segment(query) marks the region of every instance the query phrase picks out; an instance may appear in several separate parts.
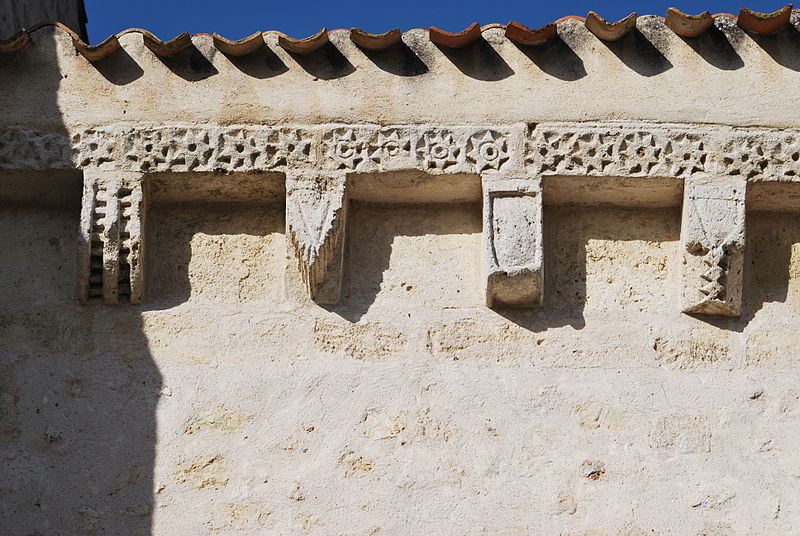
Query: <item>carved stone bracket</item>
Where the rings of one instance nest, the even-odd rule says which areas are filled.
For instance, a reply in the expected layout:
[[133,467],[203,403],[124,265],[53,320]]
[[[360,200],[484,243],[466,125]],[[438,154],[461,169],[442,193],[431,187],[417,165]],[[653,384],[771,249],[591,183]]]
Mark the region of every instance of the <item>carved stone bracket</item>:
[[541,305],[543,298],[542,201],[542,188],[540,178],[487,174],[482,175],[483,199],[483,228],[486,264],[486,302],[489,307],[499,306],[530,307]]
[[297,260],[303,281],[311,298],[319,304],[337,304],[340,298],[342,280],[348,202],[346,175],[341,172],[323,172],[316,170],[289,170],[286,175],[286,216],[287,234]]
[[[364,124],[266,125],[112,125],[88,127],[65,134],[30,130],[14,126],[0,126],[0,169],[84,169],[86,174],[82,299],[113,303],[129,294],[133,303],[141,299],[141,273],[138,229],[141,216],[141,172],[282,172],[287,174],[287,227],[308,292],[318,303],[335,303],[339,298],[347,201],[345,175],[412,169],[432,174],[479,174],[484,176],[484,200],[488,258],[487,303],[526,306],[541,303],[541,177],[582,176],[683,179],[686,185],[683,216],[684,271],[683,310],[693,313],[735,315],[740,312],[745,182],[800,182],[800,130],[626,121],[523,123],[496,125]],[[116,237],[113,222],[132,230],[129,238]],[[140,201],[115,219],[127,197]]]
[[79,298],[82,303],[96,303],[115,304],[121,302],[140,303],[143,295],[144,276],[143,271],[144,240],[143,236],[145,209],[142,175],[134,172],[86,170],[84,174],[84,183],[79,243]]
[[683,257],[683,312],[689,313],[734,316],[739,316],[741,312],[745,235],[745,214],[746,180],[742,177],[697,177],[686,181],[684,188],[684,199],[681,238]]

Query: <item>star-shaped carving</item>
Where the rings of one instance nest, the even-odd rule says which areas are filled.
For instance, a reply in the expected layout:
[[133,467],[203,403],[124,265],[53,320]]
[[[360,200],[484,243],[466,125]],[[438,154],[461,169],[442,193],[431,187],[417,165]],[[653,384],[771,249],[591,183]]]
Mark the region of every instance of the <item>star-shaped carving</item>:
[[456,146],[452,134],[446,131],[436,131],[438,132],[426,133],[420,141],[420,145],[419,149],[427,168],[445,169],[458,163],[458,157],[460,152],[460,148]]
[[499,133],[491,130],[486,130],[475,134],[469,139],[467,156],[469,160],[473,162],[479,172],[489,169],[499,170],[503,163],[508,160],[508,147],[506,137]]
[[352,129],[337,129],[330,134],[330,138],[327,142],[327,156],[333,160],[336,164],[336,169],[354,169],[363,161],[362,152],[365,145],[363,141],[358,139]]
[[378,133],[377,139],[372,142],[370,158],[377,163],[406,154],[410,153],[410,140],[400,136],[396,130],[391,130],[387,132],[383,131]]

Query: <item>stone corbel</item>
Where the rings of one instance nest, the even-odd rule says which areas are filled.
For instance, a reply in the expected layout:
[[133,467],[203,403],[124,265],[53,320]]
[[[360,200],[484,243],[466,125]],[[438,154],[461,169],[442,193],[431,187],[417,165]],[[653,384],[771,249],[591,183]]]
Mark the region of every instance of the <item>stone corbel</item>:
[[745,235],[745,215],[746,183],[745,178],[721,177],[696,177],[685,180],[681,236],[683,259],[682,275],[683,299],[682,309],[684,313],[733,316],[741,315]]
[[543,300],[542,198],[541,178],[535,177],[521,177],[487,173],[482,176],[483,200],[483,230],[486,265],[486,306],[532,307],[541,305]]
[[311,299],[322,305],[337,304],[340,298],[343,268],[348,200],[346,174],[338,171],[302,170],[289,170],[286,174],[286,220],[288,237],[298,263],[302,278]]
[[88,169],[84,173],[84,181],[79,243],[79,298],[82,303],[116,304],[122,302],[141,303],[144,288],[144,273],[143,268],[145,203],[142,173]]

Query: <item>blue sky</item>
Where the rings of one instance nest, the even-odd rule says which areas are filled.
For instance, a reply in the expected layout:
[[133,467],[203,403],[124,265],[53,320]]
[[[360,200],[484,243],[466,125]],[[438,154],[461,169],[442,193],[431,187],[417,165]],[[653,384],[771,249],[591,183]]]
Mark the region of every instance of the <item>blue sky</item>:
[[[237,39],[262,30],[279,30],[295,37],[306,37],[325,27],[330,29],[358,27],[376,34],[397,27],[404,30],[416,27],[438,26],[451,31],[461,30],[475,20],[482,24],[501,23],[516,20],[532,27],[540,26],[566,15],[584,15],[591,9],[608,19],[619,19],[633,11],[643,14],[665,15],[667,7],[675,7],[694,14],[703,11],[737,13],[742,4],[717,1],[679,1],[675,2],[590,0],[586,1],[522,1],[462,0],[458,1],[414,0],[307,1],[289,0],[159,0],[85,0],[89,20],[88,31],[91,43],[100,42],[109,35],[131,27],[145,28],[163,39],[169,39],[184,31],[191,33],[218,33],[231,39]],[[752,1],[746,6],[754,10],[771,12],[785,5],[773,2]]]

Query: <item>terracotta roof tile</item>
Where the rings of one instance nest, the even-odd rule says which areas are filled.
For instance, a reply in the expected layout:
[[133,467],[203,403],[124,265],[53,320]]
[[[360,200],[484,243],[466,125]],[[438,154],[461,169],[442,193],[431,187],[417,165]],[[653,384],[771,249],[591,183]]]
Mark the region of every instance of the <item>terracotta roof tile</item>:
[[533,46],[545,44],[557,36],[557,23],[551,23],[540,28],[536,29],[531,29],[524,25],[514,21],[510,21],[506,27],[505,36],[510,40],[520,45]]
[[710,28],[714,24],[714,19],[708,11],[695,15],[689,15],[675,8],[669,8],[665,20],[665,25],[678,35],[691,38],[699,36]]
[[323,28],[317,33],[311,36],[301,39],[296,39],[284,34],[279,34],[278,42],[281,47],[291,52],[303,55],[311,53],[325,45],[329,40],[327,29]]
[[216,48],[225,54],[238,57],[247,55],[251,53],[265,45],[262,32],[258,32],[237,41],[233,41],[223,37],[216,33],[212,35],[213,42]]
[[[637,13],[632,13],[620,21],[608,22],[591,10],[587,17],[567,16],[539,28],[530,28],[520,22],[512,21],[505,25],[490,25],[482,27],[476,22],[460,32],[453,33],[434,27],[428,28],[429,39],[438,46],[449,48],[462,48],[479,39],[482,32],[490,28],[499,27],[504,29],[506,38],[519,45],[526,46],[546,45],[557,36],[559,25],[570,20],[582,21],[588,30],[600,39],[606,41],[620,40],[637,27]],[[140,33],[147,48],[160,57],[173,56],[192,45],[192,36],[185,32],[168,41],[162,41],[148,31],[140,29],[130,29],[111,36],[98,45],[87,45],[77,33],[61,23],[40,23],[28,30],[23,29],[9,38],[0,41],[0,53],[7,54],[16,52],[26,47],[31,41],[30,33],[44,26],[54,26],[66,32],[70,37],[77,51],[91,62],[101,61],[120,48],[118,37],[128,33]],[[711,15],[707,12],[691,15],[670,7],[663,23],[678,35],[688,38],[698,37],[710,29],[718,17],[730,17],[745,31],[761,35],[770,35],[791,24],[792,4],[772,13],[759,13],[743,7],[738,16],[725,13]],[[372,34],[356,28],[341,32],[349,32],[350,39],[358,46],[367,50],[381,50],[402,42],[402,32],[397,28],[382,34]],[[215,48],[230,56],[246,56],[265,45],[263,33],[258,32],[237,41],[230,40],[218,34],[211,35]],[[278,32],[278,45],[295,54],[309,54],[329,42],[329,32],[324,28],[314,35],[299,40]]]
[[185,32],[180,34],[171,40],[164,42],[148,31],[141,29],[129,29],[119,35],[130,33],[140,33],[143,38],[143,42],[145,46],[158,56],[163,57],[170,57],[178,54],[187,48],[192,44],[190,35]]
[[88,60],[94,62],[102,60],[120,48],[118,39],[118,35],[112,35],[97,45],[89,45],[85,43],[77,33],[62,23],[56,22],[54,23],[42,23],[32,27],[28,32],[34,32],[40,28],[48,26],[54,26],[60,29],[69,35],[77,51]]
[[467,46],[481,37],[481,28],[478,22],[474,22],[468,27],[460,32],[454,33],[448,32],[433,26],[429,28],[429,32],[430,40],[435,44],[448,48],[461,48]]
[[790,4],[781,9],[771,13],[761,13],[753,11],[747,8],[742,8],[737,21],[738,25],[743,29],[750,32],[763,35],[769,35],[775,33],[785,26],[789,24],[793,6]]
[[400,42],[402,38],[402,34],[400,29],[394,29],[382,34],[371,34],[357,28],[350,29],[350,39],[357,45],[362,48],[369,50],[383,50]]
[[4,40],[0,40],[0,53],[8,53],[15,52],[27,46],[30,42],[30,36],[28,32],[24,30],[20,30],[19,32],[8,39]]
[[596,12],[590,11],[585,21],[586,28],[600,39],[606,41],[615,41],[620,39],[636,27],[637,14],[635,12],[620,20],[615,22],[609,22],[600,17]]

